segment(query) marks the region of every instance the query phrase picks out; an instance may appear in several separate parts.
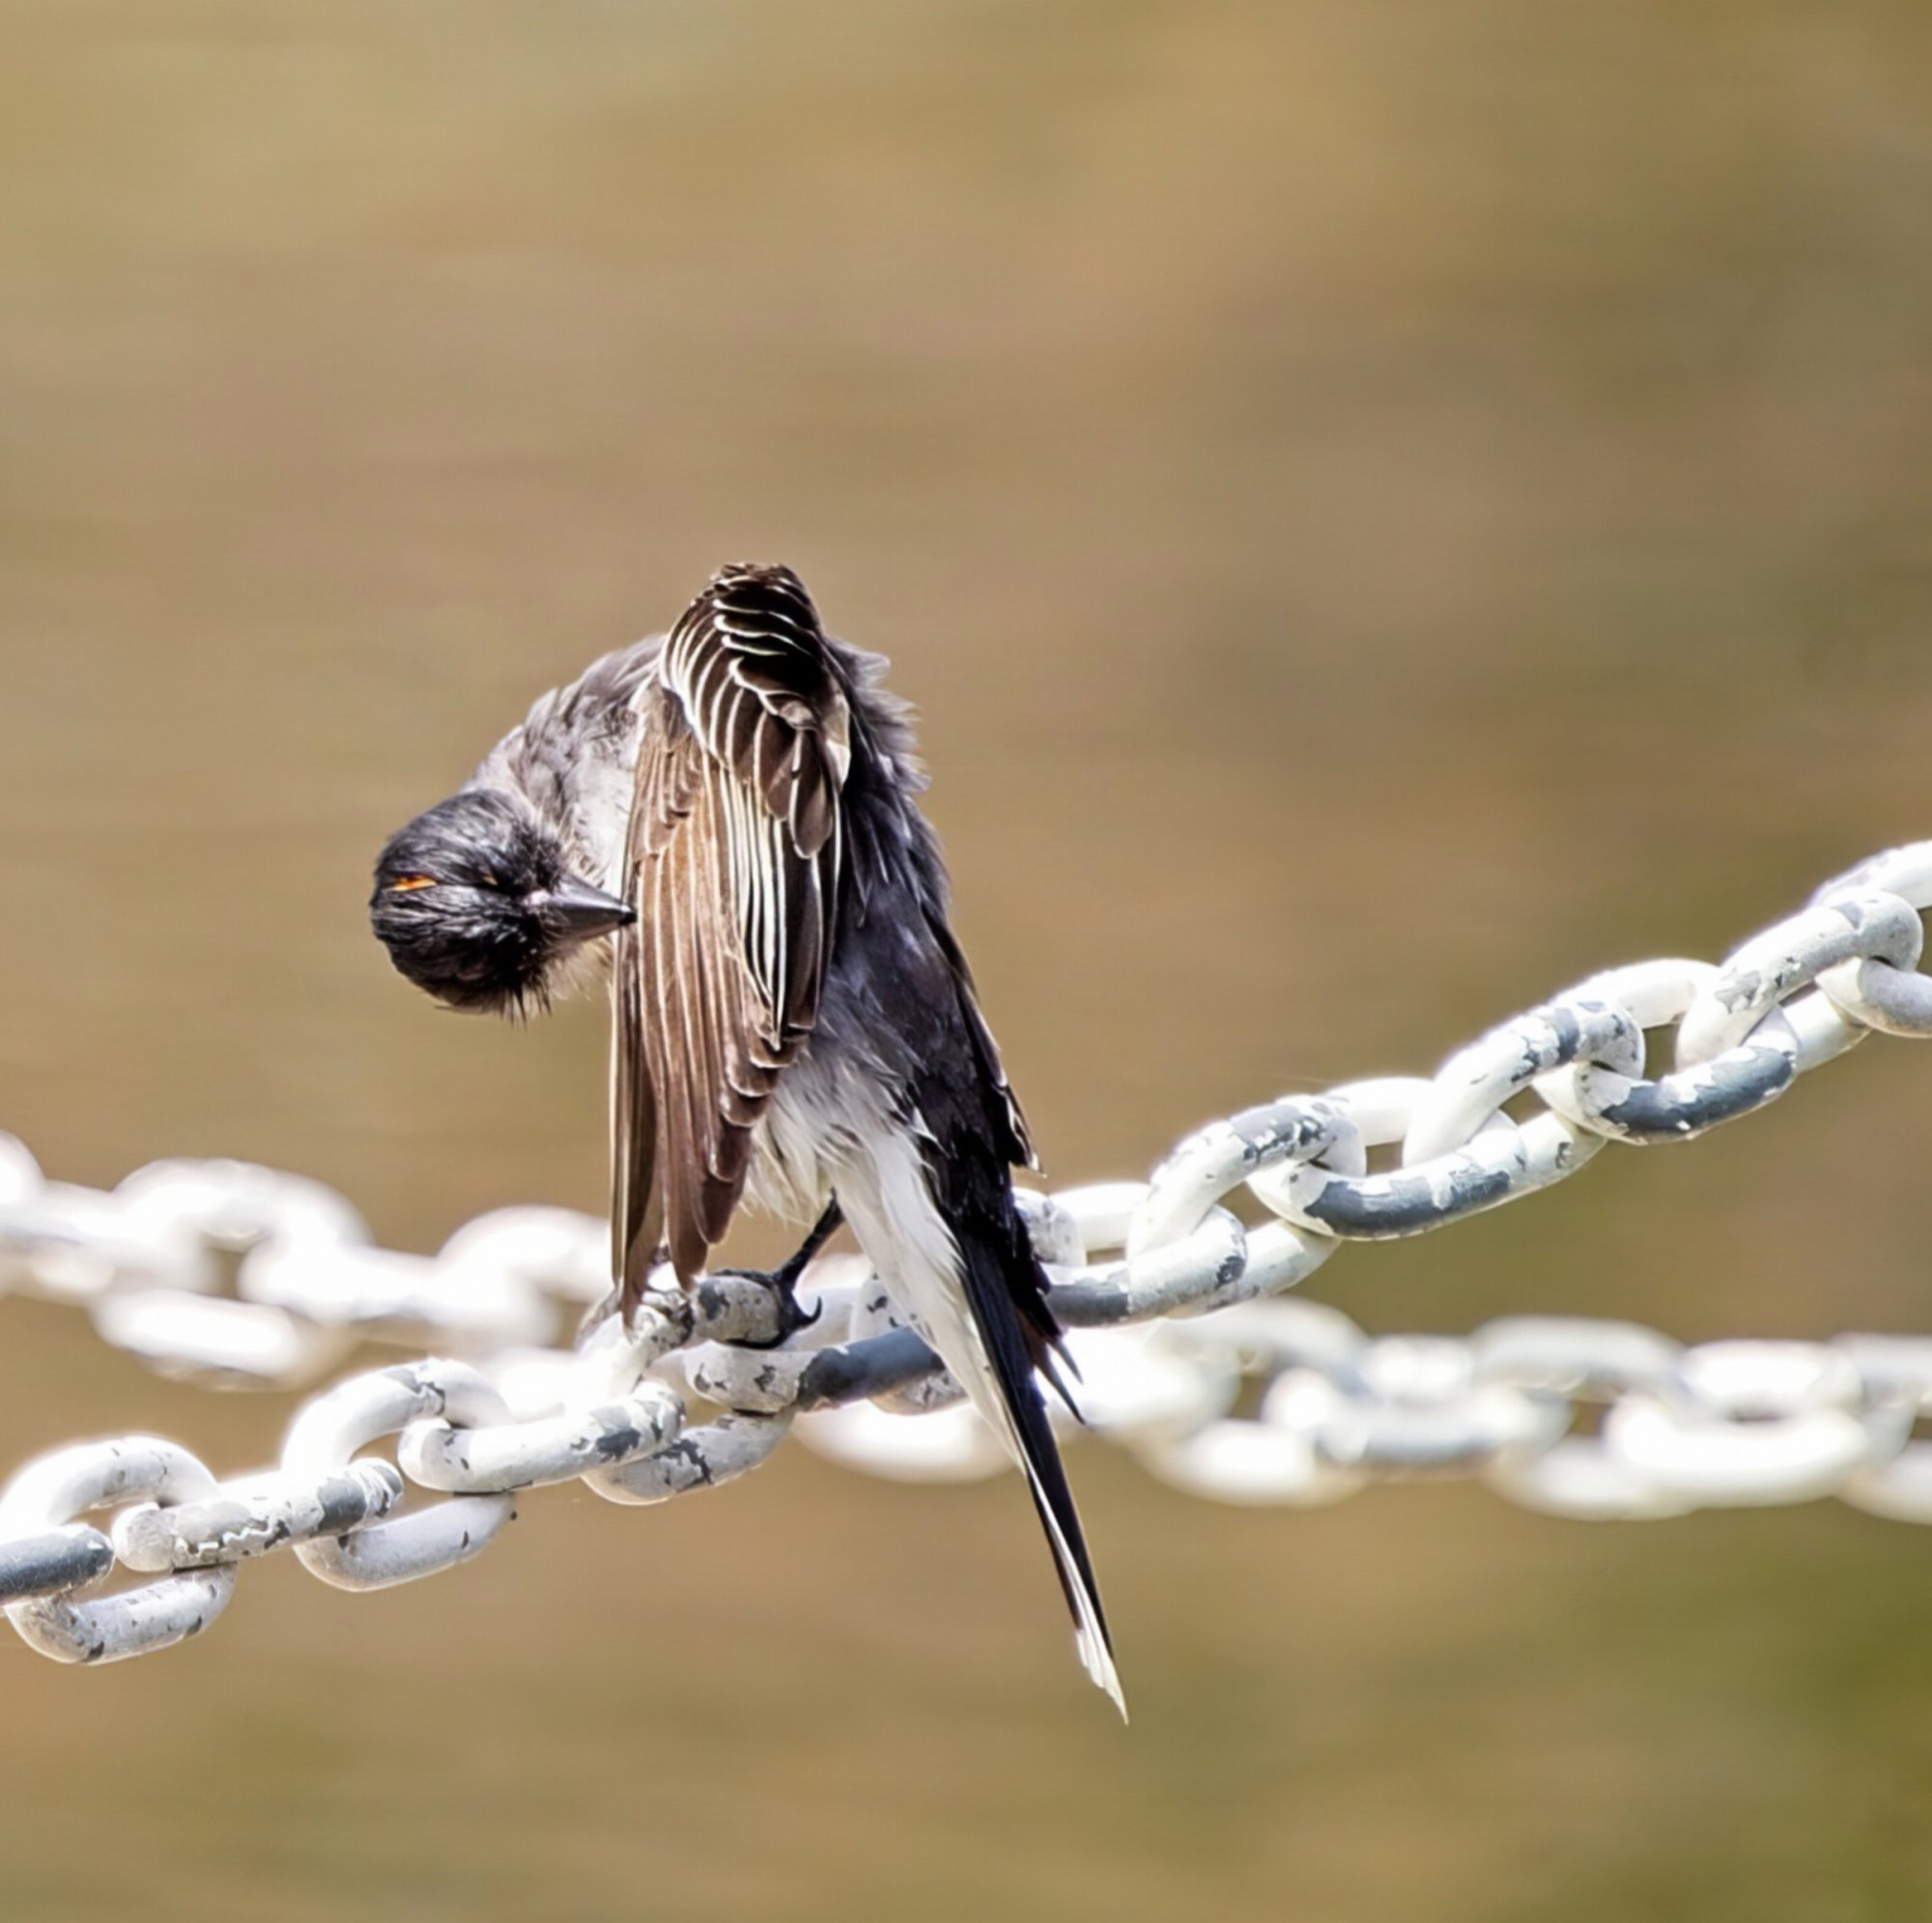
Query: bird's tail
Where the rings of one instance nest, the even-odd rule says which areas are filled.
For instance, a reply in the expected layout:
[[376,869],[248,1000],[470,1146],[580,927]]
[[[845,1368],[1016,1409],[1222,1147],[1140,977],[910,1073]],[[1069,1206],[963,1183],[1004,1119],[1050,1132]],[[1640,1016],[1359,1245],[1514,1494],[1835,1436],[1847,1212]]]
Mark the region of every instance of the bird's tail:
[[927,1333],[945,1363],[1024,1472],[1072,1616],[1080,1662],[1126,1719],[1126,1708],[1092,1560],[1038,1382],[1042,1373],[1071,1406],[1059,1368],[1059,1327],[1047,1303],[1047,1281],[1004,1171],[973,1170],[954,1160],[926,1172],[931,1187],[943,1200],[943,1215],[956,1266],[951,1289],[941,1289],[943,1308],[925,1302]]
[[1091,1678],[1127,1715],[1098,1590],[1082,1529],[1047,1416],[1038,1374],[1060,1387],[1057,1347],[1060,1332],[1047,1301],[1047,1285],[1006,1174],[989,1144],[962,1130],[944,1144],[924,1132],[897,1126],[867,1131],[867,1153],[845,1168],[837,1194],[854,1231],[892,1291],[1023,1470],[1050,1545],[1075,1627],[1078,1653]]
[[965,1353],[948,1354],[945,1340],[936,1345],[980,1413],[1000,1434],[1027,1477],[1031,1495],[1048,1540],[1075,1627],[1077,1651],[1088,1675],[1113,1701],[1124,1721],[1127,1713],[1098,1588],[1080,1519],[1048,1419],[1038,1377],[1043,1374],[1066,1397],[1057,1366],[1059,1331],[1045,1300],[1046,1282],[1009,1190],[1003,1184],[995,1209],[972,1211],[949,1224],[958,1251],[961,1289],[970,1312],[972,1343]]

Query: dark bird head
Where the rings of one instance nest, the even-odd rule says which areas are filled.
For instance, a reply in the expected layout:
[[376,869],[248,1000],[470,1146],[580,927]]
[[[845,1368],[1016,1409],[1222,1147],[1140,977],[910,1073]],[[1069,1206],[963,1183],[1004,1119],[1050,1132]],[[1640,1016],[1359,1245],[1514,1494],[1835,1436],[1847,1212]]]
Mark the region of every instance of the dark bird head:
[[391,837],[379,858],[370,908],[372,924],[399,972],[438,1000],[460,1010],[521,1014],[546,1004],[554,982],[583,944],[636,919],[630,906],[569,872],[557,837],[506,796],[473,789],[448,799],[421,814]]

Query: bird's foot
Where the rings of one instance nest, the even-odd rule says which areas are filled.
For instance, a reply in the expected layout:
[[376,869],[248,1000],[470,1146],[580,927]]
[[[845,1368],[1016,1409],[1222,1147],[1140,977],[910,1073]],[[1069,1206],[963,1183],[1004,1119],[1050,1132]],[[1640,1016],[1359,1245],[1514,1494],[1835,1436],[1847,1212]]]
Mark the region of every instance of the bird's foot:
[[768,1272],[730,1268],[717,1272],[762,1283],[774,1294],[778,1308],[778,1334],[768,1339],[743,1340],[734,1345],[758,1350],[779,1348],[794,1335],[819,1321],[823,1305],[814,1306],[809,1313],[798,1306],[795,1293],[804,1273],[843,1220],[838,1202],[830,1203],[800,1249],[778,1268]]
[[776,1349],[783,1345],[792,1336],[815,1324],[822,1315],[822,1305],[815,1305],[808,1312],[799,1305],[795,1291],[806,1265],[794,1258],[774,1271],[760,1271],[739,1268],[724,1269],[714,1272],[760,1283],[771,1292],[775,1300],[778,1322],[777,1333],[768,1338],[742,1338],[733,1343],[733,1346],[758,1350]]

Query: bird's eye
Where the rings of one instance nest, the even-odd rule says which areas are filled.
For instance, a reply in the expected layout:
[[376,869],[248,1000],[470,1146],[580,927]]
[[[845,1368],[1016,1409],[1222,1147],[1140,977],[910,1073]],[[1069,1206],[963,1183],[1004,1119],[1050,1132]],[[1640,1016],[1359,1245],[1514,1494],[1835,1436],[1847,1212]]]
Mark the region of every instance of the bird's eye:
[[422,875],[412,875],[404,877],[388,885],[386,891],[393,892],[412,891],[433,887],[437,885],[433,877]]

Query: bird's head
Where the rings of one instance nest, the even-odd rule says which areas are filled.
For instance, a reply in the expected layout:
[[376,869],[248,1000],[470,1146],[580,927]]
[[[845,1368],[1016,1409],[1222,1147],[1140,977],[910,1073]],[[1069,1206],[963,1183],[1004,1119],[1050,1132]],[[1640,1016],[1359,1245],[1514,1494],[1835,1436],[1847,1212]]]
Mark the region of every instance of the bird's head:
[[558,977],[584,944],[636,919],[631,907],[570,872],[558,838],[508,797],[481,789],[460,793],[422,813],[392,836],[379,857],[370,907],[372,924],[399,972],[438,1000],[456,1009],[517,1015],[544,1006]]

